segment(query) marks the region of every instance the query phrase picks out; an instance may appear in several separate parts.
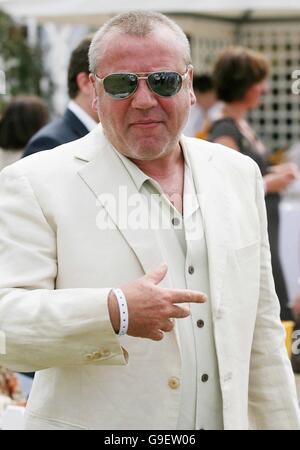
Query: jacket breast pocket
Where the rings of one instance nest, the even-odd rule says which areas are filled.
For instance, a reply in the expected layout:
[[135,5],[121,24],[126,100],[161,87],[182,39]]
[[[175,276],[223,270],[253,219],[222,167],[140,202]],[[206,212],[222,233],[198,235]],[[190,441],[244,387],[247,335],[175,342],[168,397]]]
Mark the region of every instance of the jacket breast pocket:
[[237,291],[241,302],[243,302],[244,306],[257,304],[259,296],[260,276],[260,241],[256,241],[248,245],[235,249],[236,271],[237,271],[236,284]]
[[260,248],[260,244],[259,240],[249,244],[245,246],[239,247],[234,250],[236,256],[239,262],[250,261],[256,258],[259,258]]
[[254,241],[254,242],[244,246],[232,248],[229,251],[229,256],[227,260],[227,264],[226,271],[223,296],[226,303],[232,306],[234,310],[239,311],[247,309],[256,309],[259,296],[260,274],[260,245],[259,241]]

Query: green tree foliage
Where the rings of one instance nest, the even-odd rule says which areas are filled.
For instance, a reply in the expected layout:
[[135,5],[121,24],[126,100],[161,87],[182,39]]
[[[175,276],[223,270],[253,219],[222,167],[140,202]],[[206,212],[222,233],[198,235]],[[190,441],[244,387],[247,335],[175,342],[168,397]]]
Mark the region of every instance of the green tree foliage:
[[[31,94],[42,95],[41,88],[41,82],[43,75],[42,53],[40,48],[36,47],[30,47],[27,40],[27,28],[17,23],[8,15],[0,10],[0,69],[4,70],[6,79],[6,93],[10,96],[22,94]],[[3,96],[0,96],[0,100],[4,101]]]

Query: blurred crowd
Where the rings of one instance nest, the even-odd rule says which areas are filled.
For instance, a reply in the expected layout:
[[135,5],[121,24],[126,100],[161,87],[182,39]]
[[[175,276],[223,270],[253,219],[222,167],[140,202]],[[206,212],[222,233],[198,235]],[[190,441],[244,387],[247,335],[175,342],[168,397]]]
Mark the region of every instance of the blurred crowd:
[[[281,320],[292,321],[300,328],[300,286],[298,296],[293,299],[289,298],[279,250],[279,230],[280,222],[279,207],[281,196],[288,188],[297,192],[300,210],[299,172],[300,168],[300,143],[294,143],[291,149],[285,152],[285,159],[280,164],[272,165],[270,161],[271,150],[266,147],[251,125],[247,118],[249,111],[259,107],[262,96],[268,91],[269,62],[264,55],[245,48],[234,47],[226,49],[217,59],[212,73],[203,73],[194,76],[194,87],[197,103],[192,107],[188,123],[183,131],[187,136],[204,139],[227,146],[229,151],[238,151],[253,159],[258,165],[263,176],[268,220],[268,228],[275,285],[281,308]],[[89,80],[88,53],[90,38],[85,38],[71,54],[68,72],[68,90],[70,101],[63,116],[49,123],[49,113],[46,103],[38,97],[24,95],[13,98],[0,113],[0,170],[22,157],[26,157],[36,152],[53,148],[59,145],[82,137],[96,126],[98,119],[92,108],[93,91]],[[8,403],[21,404],[26,400],[22,393],[19,379],[10,371],[0,368],[0,413]],[[292,355],[294,370],[300,372],[300,356]],[[296,251],[300,254],[300,246]]]

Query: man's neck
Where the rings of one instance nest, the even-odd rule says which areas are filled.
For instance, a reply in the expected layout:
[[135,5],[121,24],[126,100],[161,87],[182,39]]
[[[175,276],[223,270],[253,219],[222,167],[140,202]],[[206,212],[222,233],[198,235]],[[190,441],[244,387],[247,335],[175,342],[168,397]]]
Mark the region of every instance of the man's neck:
[[183,167],[184,163],[184,159],[182,150],[179,144],[177,149],[162,157],[154,160],[148,161],[132,159],[132,163],[133,162],[146,174],[150,177],[159,181],[167,180],[175,174],[179,169]]
[[182,214],[183,212],[183,200],[184,178],[184,156],[181,148],[178,144],[178,149],[163,157],[153,161],[148,161],[132,160],[142,171],[159,183],[163,191],[177,210]]

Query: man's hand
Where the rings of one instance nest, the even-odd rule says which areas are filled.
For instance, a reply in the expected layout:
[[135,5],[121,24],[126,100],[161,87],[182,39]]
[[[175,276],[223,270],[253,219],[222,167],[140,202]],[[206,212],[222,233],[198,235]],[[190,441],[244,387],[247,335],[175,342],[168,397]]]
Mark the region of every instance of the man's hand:
[[[163,279],[167,272],[167,265],[163,264],[156,270],[132,282],[120,287],[126,296],[129,316],[129,325],[127,334],[133,336],[147,338],[159,341],[164,337],[163,332],[168,332],[172,330],[174,326],[173,318],[186,318],[190,313],[188,308],[176,305],[176,303],[204,303],[207,299],[205,294],[198,291],[160,288],[158,285]],[[112,290],[108,297],[108,305],[111,322],[116,334],[119,330],[119,324],[120,324],[118,303]]]
[[266,193],[274,193],[281,192],[285,189],[294,181],[299,177],[299,173],[296,165],[292,163],[286,163],[275,166],[270,167],[270,173],[264,176],[264,181],[266,188]]

